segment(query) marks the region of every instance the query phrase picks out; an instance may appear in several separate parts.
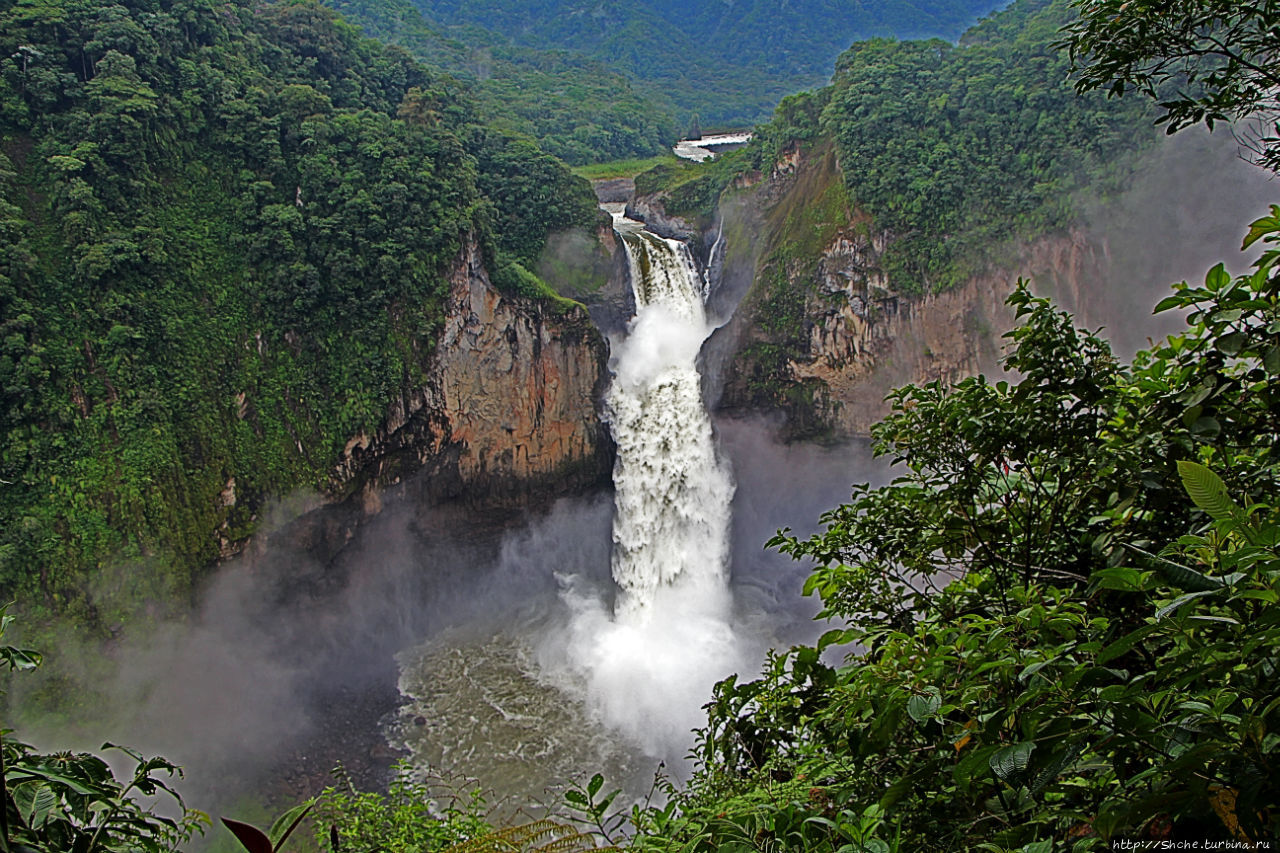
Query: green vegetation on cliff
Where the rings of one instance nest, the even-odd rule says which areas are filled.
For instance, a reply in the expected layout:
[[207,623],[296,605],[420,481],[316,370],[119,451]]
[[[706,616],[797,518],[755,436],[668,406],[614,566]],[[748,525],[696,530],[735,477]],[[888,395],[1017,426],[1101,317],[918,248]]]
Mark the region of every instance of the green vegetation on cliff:
[[1004,241],[1029,239],[1073,223],[1075,194],[1087,188],[1097,194],[1098,181],[1116,173],[1116,162],[1152,143],[1150,107],[1143,101],[1110,102],[1101,94],[1078,97],[1067,80],[1070,59],[1054,46],[1060,27],[1073,18],[1064,0],[1021,0],[967,32],[957,47],[938,42],[873,41],[855,45],[840,58],[820,124],[836,141],[852,199],[875,217],[876,225],[895,236],[885,260],[892,287],[909,292],[947,289],[998,257],[991,251]]
[[[881,260],[892,288],[908,294],[944,290],[1001,260],[1001,247],[1073,225],[1081,193],[1101,194],[1123,180],[1130,159],[1154,142],[1151,106],[1142,100],[1114,101],[1097,92],[1078,96],[1067,77],[1072,60],[1057,47],[1061,28],[1075,17],[1065,0],[1019,0],[965,32],[957,46],[940,40],[902,41],[879,38],[857,43],[839,57],[831,86],[782,99],[771,121],[760,128],[739,167],[770,171],[794,149],[815,150],[833,141],[853,206],[873,216],[873,227],[890,235],[890,246]],[[714,197],[731,179],[723,163],[669,170],[637,182],[638,191],[665,191],[676,198],[674,212],[711,212]],[[699,187],[698,205],[685,203],[691,187]]]
[[858,43],[841,55],[830,87],[783,100],[771,122],[759,129],[755,163],[769,169],[789,150],[833,139],[852,202],[874,218],[874,227],[889,234],[890,244],[882,260],[891,288],[908,294],[944,290],[1001,260],[1001,247],[1068,227],[1075,222],[1081,193],[1102,194],[1123,178],[1128,160],[1155,141],[1150,126],[1154,113],[1145,101],[1111,101],[1098,93],[1078,97],[1067,78],[1071,59],[1056,47],[1061,27],[1075,18],[1065,0],[1020,0],[966,32],[957,46],[940,41],[898,41],[879,39]]
[[[195,0],[129,0],[106,6],[74,0],[0,0],[0,229],[6,246],[0,265],[0,442],[0,590],[53,610],[70,609],[88,625],[115,622],[120,608],[150,592],[170,595],[188,590],[194,573],[218,556],[218,535],[233,541],[252,529],[263,499],[302,487],[321,490],[346,440],[379,427],[390,401],[423,378],[441,320],[447,273],[476,234],[486,257],[534,259],[550,230],[595,224],[597,211],[588,186],[520,136],[477,126],[474,107],[447,77],[427,70],[402,51],[366,39],[333,12],[313,2],[209,5]],[[102,569],[121,560],[137,563],[114,584]]]
[[1269,246],[1254,273],[1234,279],[1217,266],[1201,288],[1183,285],[1159,307],[1191,309],[1190,328],[1122,366],[1103,342],[1021,288],[1010,299],[1021,319],[1006,366],[1020,381],[991,383],[982,377],[897,390],[891,415],[873,430],[876,453],[900,463],[899,478],[886,487],[855,486],[851,502],[823,515],[824,531],[804,540],[781,531],[770,544],[815,565],[804,590],[820,599],[831,628],[816,645],[773,655],[756,682],[731,678],[719,684],[698,749],[701,770],[670,811],[645,815],[640,849],[670,851],[779,848],[797,850],[1106,850],[1118,839],[1258,842],[1277,838],[1280,692],[1280,516],[1273,500],[1280,483],[1280,272],[1280,206],[1250,232]]
[[[771,122],[757,128],[750,146],[709,164],[662,167],[636,179],[637,192],[659,194],[666,211],[704,227],[715,222],[717,203],[734,187],[766,179],[764,244],[755,283],[740,310],[754,318],[736,374],[727,385],[725,405],[786,410],[789,438],[811,438],[827,434],[830,410],[822,379],[797,379],[792,363],[810,364],[813,315],[823,309],[821,286],[836,287],[837,280],[820,272],[822,256],[831,248],[854,266],[837,271],[853,286],[861,282],[869,305],[884,288],[911,296],[946,290],[999,267],[1030,241],[1077,225],[1082,202],[1118,190],[1144,150],[1156,142],[1150,105],[1142,100],[1114,101],[1095,91],[1079,97],[1068,79],[1071,58],[1057,47],[1062,27],[1075,17],[1065,0],[1019,0],[966,32],[959,43],[875,39],[855,44],[840,57],[831,86],[782,99]],[[834,247],[836,237],[845,238],[845,249]]]

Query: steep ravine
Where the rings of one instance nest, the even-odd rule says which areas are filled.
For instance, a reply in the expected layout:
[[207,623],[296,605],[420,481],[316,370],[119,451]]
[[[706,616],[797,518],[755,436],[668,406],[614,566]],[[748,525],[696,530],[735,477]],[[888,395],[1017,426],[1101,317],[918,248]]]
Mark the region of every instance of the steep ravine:
[[1037,292],[1052,296],[1088,324],[1095,315],[1086,283],[1098,278],[1098,251],[1080,233],[1051,236],[1017,248],[1006,267],[974,278],[947,292],[913,297],[890,291],[879,260],[893,236],[875,229],[869,218],[850,204],[844,194],[841,168],[832,150],[820,148],[811,152],[790,151],[767,178],[745,191],[749,197],[722,208],[727,232],[737,231],[742,209],[757,208],[752,237],[764,246],[757,256],[755,279],[737,311],[715,341],[724,370],[718,408],[727,414],[777,408],[784,416],[782,431],[787,437],[828,439],[863,434],[888,411],[884,395],[899,384],[935,381],[951,382],[998,366],[1001,336],[1014,320],[1004,301],[1017,277],[1032,278]]
[[[912,298],[890,293],[876,282],[876,273],[865,266],[876,250],[866,240],[841,234],[821,257],[817,290],[805,302],[807,357],[788,358],[787,367],[797,383],[820,383],[819,399],[827,405],[823,414],[834,433],[863,435],[889,411],[884,396],[901,384],[939,381],[947,385],[981,372],[998,371],[1003,333],[1014,325],[1014,316],[1005,301],[1019,276],[1032,280],[1035,293],[1049,296],[1086,326],[1096,326],[1108,313],[1101,295],[1091,290],[1090,283],[1100,280],[1100,252],[1080,231],[1040,239],[1020,249],[1011,267],[972,278],[954,290]],[[740,377],[728,386],[733,392],[744,387]],[[729,397],[723,404],[731,409],[741,398]]]
[[[544,303],[499,292],[490,281],[477,245],[468,241],[448,274],[449,290],[444,321],[425,382],[391,399],[383,425],[374,433],[352,436],[332,472],[327,491],[287,527],[288,539],[324,560],[349,541],[362,521],[379,513],[386,498],[396,496],[423,507],[459,502],[474,508],[515,509],[543,498],[576,492],[608,482],[613,462],[613,444],[597,410],[608,380],[608,346],[583,308],[559,312]],[[224,541],[223,555],[238,554],[249,542]]]
[[[613,467],[614,445],[599,415],[608,376],[608,345],[583,308],[563,309],[499,292],[491,283],[478,247],[469,241],[449,270],[445,313],[425,382],[389,401],[385,421],[377,431],[351,437],[322,494],[285,502],[252,538],[221,541],[227,564],[213,574],[189,625],[161,626],[169,642],[115,650],[121,671],[106,678],[111,710],[90,724],[96,736],[146,745],[189,766],[196,801],[220,803],[252,790],[282,809],[333,783],[330,771],[340,762],[362,788],[383,787],[396,752],[386,745],[378,722],[401,704],[395,653],[452,625],[484,621],[491,606],[529,592],[524,580],[505,579],[502,590],[477,593],[491,582],[505,532],[538,517],[563,496],[607,487]],[[139,701],[152,684],[183,698],[155,706]],[[224,704],[227,695],[254,699]],[[234,482],[222,499],[236,500]]]
[[[1005,301],[1019,277],[1031,280],[1033,293],[1050,297],[1086,328],[1113,327],[1107,333],[1126,358],[1149,336],[1173,331],[1177,321],[1153,322],[1149,311],[1172,280],[1204,274],[1206,258],[1227,257],[1239,238],[1228,228],[1229,240],[1209,236],[1219,220],[1242,223],[1264,211],[1265,183],[1221,144],[1190,140],[1159,150],[1127,194],[1094,211],[1090,225],[1004,248],[1002,263],[946,292],[908,297],[889,289],[879,260],[894,236],[880,231],[846,197],[840,165],[831,147],[789,151],[768,175],[746,175],[722,195],[715,224],[699,234],[692,225],[664,211],[662,194],[634,199],[627,209],[673,235],[686,236],[710,267],[716,287],[712,302],[728,320],[707,343],[703,355],[708,364],[707,393],[718,412],[731,416],[765,412],[781,414],[780,434],[788,440],[833,440],[866,434],[888,411],[885,394],[904,383],[955,382],[967,376],[999,369],[1003,335],[1015,321]],[[1177,196],[1167,177],[1196,167],[1233,186],[1232,210]],[[1148,238],[1164,239],[1160,251],[1128,232],[1121,241],[1110,238],[1118,223],[1135,221],[1150,222]],[[1184,206],[1196,212],[1191,223],[1184,223],[1197,246],[1179,245],[1172,232]],[[1144,268],[1136,281],[1124,254],[1159,255],[1162,263]],[[719,259],[705,251],[721,235],[725,244]]]

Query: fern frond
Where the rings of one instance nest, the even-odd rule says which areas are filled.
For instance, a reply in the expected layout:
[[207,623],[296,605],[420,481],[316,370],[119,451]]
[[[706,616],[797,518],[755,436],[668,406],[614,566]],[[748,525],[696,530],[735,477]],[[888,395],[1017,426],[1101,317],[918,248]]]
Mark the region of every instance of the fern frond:
[[580,853],[584,851],[617,851],[616,847],[597,848],[593,836],[579,832],[572,827],[547,819],[541,819],[525,824],[507,827],[447,848],[443,853]]
[[543,819],[523,826],[529,831],[522,839],[526,847],[541,843],[546,840],[554,838],[566,830],[573,832],[574,830],[549,820]]
[[551,841],[544,845],[535,848],[529,853],[580,853],[580,851],[596,849],[594,839],[590,836],[577,832],[573,833]]

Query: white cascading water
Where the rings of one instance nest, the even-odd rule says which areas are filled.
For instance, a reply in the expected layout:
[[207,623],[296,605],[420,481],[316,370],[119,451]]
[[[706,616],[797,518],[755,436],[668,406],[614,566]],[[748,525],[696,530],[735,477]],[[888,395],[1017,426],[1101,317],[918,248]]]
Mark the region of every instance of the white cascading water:
[[[421,768],[439,767],[480,774],[486,784],[525,797],[586,768],[598,768],[638,795],[650,781],[651,768],[635,752],[666,760],[674,775],[693,742],[691,730],[706,722],[702,709],[715,683],[759,656],[758,630],[735,636],[728,580],[730,504],[735,489],[728,468],[718,455],[709,418],[702,401],[696,358],[711,329],[704,314],[704,286],[685,246],[644,231],[642,224],[619,216],[614,223],[626,246],[637,308],[625,339],[614,342],[613,381],[605,406],[617,447],[611,557],[612,588],[601,590],[595,568],[604,557],[602,540],[579,555],[571,542],[539,542],[536,530],[527,541],[512,540],[511,565],[520,566],[528,556],[552,555],[569,618],[513,624],[484,644],[446,635],[402,656],[401,692],[409,699],[388,732],[393,745],[410,750]],[[553,520],[545,529],[560,532],[575,529],[567,519]]]
[[569,655],[586,675],[588,696],[608,724],[627,733],[652,755],[679,757],[689,747],[690,730],[704,721],[700,707],[710,698],[712,684],[735,670],[741,657],[730,623],[731,602],[727,576],[729,522],[733,483],[727,467],[717,454],[710,421],[703,404],[696,361],[700,347],[711,331],[704,314],[704,286],[684,244],[643,231],[641,224],[615,216],[615,226],[627,248],[637,309],[626,339],[615,347],[614,379],[607,401],[608,417],[617,448],[612,573],[618,588],[613,606],[576,590],[571,577],[564,597],[574,610]]
[[709,333],[703,308],[703,287],[685,245],[644,231],[633,231],[625,237],[638,311],[619,355],[608,401],[608,416],[618,453],[614,475],[615,493],[612,574],[620,589],[614,615],[621,621],[649,620],[662,592],[678,587],[681,597],[697,597],[708,612],[719,612],[726,603],[714,600],[727,594],[725,575],[728,553],[729,505],[733,489],[728,470],[717,457],[710,421],[703,406],[696,360],[701,345]]

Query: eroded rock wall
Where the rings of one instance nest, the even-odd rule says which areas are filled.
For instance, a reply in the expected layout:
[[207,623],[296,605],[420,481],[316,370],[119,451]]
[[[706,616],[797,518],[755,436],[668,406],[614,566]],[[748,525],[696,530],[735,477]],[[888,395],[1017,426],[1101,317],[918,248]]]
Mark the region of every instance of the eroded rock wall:
[[884,396],[901,384],[939,381],[947,385],[978,373],[999,373],[1004,332],[1014,326],[1014,316],[1005,301],[1020,276],[1031,280],[1034,293],[1051,296],[1086,326],[1096,312],[1083,283],[1097,272],[1099,253],[1079,232],[1040,239],[1022,250],[1008,268],[972,278],[959,287],[942,293],[912,298],[890,294],[861,266],[863,253],[848,250],[848,239],[842,237],[823,258],[817,295],[807,300],[808,336],[807,357],[787,360],[793,375],[799,380],[819,380],[828,391],[830,425],[839,434],[863,435],[889,411]]
[[497,496],[536,490],[572,489],[609,472],[607,432],[596,411],[607,377],[607,350],[582,308],[555,317],[540,305],[498,294],[475,258],[453,278],[448,319],[436,356],[437,373],[443,395],[443,416],[449,427],[448,443],[459,447],[458,474],[463,486]]
[[[725,197],[720,227],[726,234],[751,234],[754,280],[732,319],[707,346],[719,374],[710,385],[717,408],[728,415],[780,410],[784,416],[783,435],[790,439],[830,439],[863,434],[889,411],[883,397],[897,385],[935,381],[954,382],[978,372],[998,372],[1003,333],[1013,326],[1013,316],[1004,303],[1019,277],[1032,279],[1034,293],[1051,296],[1086,326],[1112,314],[1096,284],[1105,252],[1080,232],[1047,237],[1013,251],[1002,266],[944,293],[910,297],[890,291],[879,260],[894,237],[874,228],[868,216],[832,195],[834,182],[843,180],[831,149],[803,154],[795,148],[785,153],[766,180]],[[660,205],[660,200],[638,199],[637,211]],[[821,206],[821,214],[804,213]]]
[[[341,551],[364,519],[380,513],[387,497],[396,496],[421,509],[449,504],[496,512],[530,505],[609,482],[613,463],[613,444],[598,411],[608,377],[608,346],[582,307],[559,313],[550,305],[501,293],[492,286],[475,243],[468,243],[450,271],[446,316],[424,382],[390,400],[385,421],[375,433],[352,436],[332,471],[327,493],[307,502],[295,519],[271,538],[285,538],[291,548],[310,552],[322,564]],[[241,543],[229,543],[225,556],[239,551]]]
[[596,406],[607,381],[607,346],[582,308],[556,313],[548,305],[500,293],[491,284],[474,243],[466,247],[449,275],[450,290],[445,320],[426,383],[391,402],[384,426],[373,436],[358,435],[349,442],[333,478],[335,494],[366,493],[366,502],[376,507],[376,493],[423,469],[427,500],[462,498],[473,504],[510,503],[535,494],[575,490],[607,478],[612,465],[611,443]]

